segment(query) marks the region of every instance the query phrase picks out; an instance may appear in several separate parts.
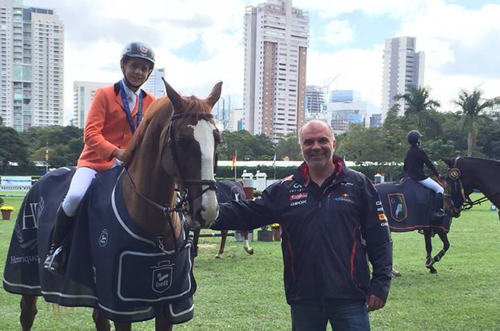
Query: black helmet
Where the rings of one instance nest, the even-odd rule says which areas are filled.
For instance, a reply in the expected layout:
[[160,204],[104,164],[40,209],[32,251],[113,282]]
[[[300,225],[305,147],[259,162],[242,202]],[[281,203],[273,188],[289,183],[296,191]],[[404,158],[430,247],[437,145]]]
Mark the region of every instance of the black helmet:
[[412,145],[418,144],[421,137],[421,135],[419,131],[415,130],[412,130],[408,132],[407,137],[408,142]]
[[122,51],[121,57],[121,61],[127,58],[140,58],[144,59],[148,61],[152,64],[153,69],[155,62],[155,54],[152,48],[148,45],[144,43],[140,42],[131,42],[124,47]]

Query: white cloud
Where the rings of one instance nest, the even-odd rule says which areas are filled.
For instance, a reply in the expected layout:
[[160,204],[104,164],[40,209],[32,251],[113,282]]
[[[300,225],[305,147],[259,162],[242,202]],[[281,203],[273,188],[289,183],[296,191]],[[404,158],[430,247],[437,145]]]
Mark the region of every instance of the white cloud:
[[347,44],[353,40],[354,30],[350,26],[349,22],[346,20],[333,20],[326,25],[324,29],[324,33],[321,39],[333,45]]

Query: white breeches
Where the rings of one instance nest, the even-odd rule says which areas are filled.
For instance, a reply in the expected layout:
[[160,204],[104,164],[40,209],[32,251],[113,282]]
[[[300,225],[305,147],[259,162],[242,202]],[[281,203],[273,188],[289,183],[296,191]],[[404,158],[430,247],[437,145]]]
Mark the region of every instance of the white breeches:
[[419,181],[422,185],[430,189],[439,194],[443,194],[444,192],[444,190],[437,182],[430,178],[426,178],[425,180]]
[[79,167],[76,171],[73,177],[68,191],[62,203],[62,207],[67,216],[71,217],[75,215],[78,207],[80,203],[88,189],[92,181],[96,176],[97,172],[91,168],[85,167]]

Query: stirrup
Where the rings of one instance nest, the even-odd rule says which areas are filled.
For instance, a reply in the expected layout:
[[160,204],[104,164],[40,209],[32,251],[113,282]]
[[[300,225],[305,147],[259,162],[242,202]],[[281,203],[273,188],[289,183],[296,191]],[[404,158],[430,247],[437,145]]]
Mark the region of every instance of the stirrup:
[[64,258],[64,247],[60,246],[50,255],[48,255],[44,263],[44,269],[45,269],[49,272],[55,275],[63,275],[65,271],[61,270]]

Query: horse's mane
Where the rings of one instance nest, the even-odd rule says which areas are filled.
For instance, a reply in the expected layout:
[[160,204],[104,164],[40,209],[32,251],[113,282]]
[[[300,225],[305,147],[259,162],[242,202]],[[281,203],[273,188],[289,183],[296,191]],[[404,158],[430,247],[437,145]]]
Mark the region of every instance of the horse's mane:
[[468,159],[474,161],[486,162],[491,163],[498,166],[499,164],[500,166],[500,160],[492,159],[483,158],[475,157],[463,157],[463,159]]
[[[160,121],[162,124],[157,127],[162,129],[167,124],[167,120],[169,121],[174,109],[170,100],[168,97],[162,97],[155,100],[149,107],[144,118],[132,138],[129,145],[126,150],[123,159],[126,168],[130,164],[139,148],[142,144],[147,130],[154,125],[151,124]],[[202,114],[211,113],[211,108],[205,100],[199,99],[193,95],[189,97],[183,97],[184,103],[184,112],[197,114],[197,118],[201,117]],[[161,131],[157,133],[159,137]]]

